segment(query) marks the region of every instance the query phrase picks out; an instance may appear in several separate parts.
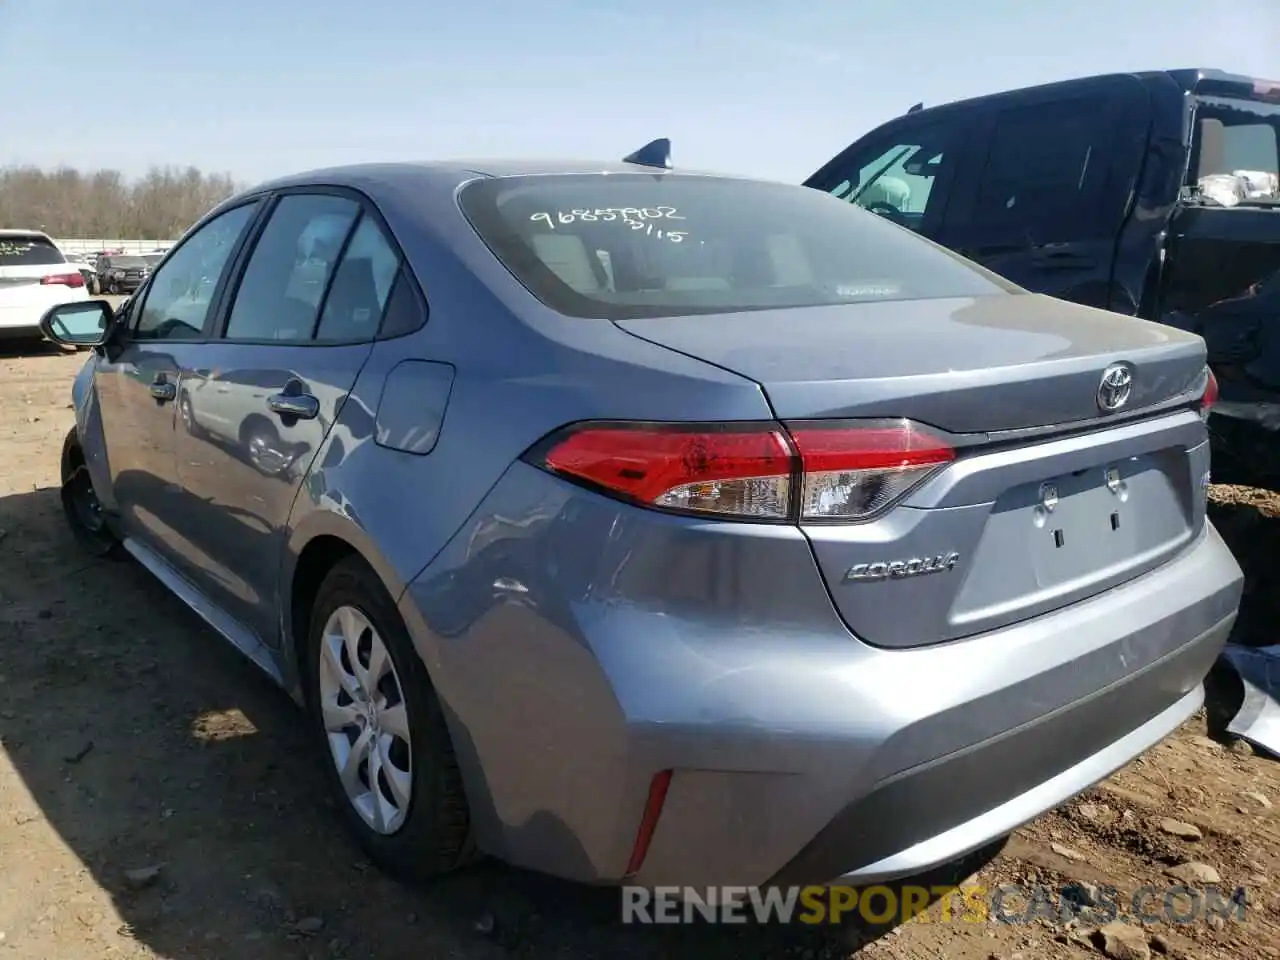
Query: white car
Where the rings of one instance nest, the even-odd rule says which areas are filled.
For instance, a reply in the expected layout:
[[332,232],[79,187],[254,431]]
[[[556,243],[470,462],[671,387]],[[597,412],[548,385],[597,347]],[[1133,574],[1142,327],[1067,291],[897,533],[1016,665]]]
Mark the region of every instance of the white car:
[[49,236],[36,230],[0,229],[0,339],[39,338],[39,321],[46,311],[58,303],[89,299],[84,277],[77,265],[71,264]]

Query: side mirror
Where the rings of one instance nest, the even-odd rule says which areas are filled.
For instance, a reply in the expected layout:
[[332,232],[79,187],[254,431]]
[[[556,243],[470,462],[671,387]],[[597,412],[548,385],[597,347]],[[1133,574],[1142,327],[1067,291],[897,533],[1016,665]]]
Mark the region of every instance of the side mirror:
[[89,347],[102,345],[107,340],[114,312],[109,302],[97,299],[60,304],[48,310],[40,320],[39,329],[46,338],[56,343],[68,346]]

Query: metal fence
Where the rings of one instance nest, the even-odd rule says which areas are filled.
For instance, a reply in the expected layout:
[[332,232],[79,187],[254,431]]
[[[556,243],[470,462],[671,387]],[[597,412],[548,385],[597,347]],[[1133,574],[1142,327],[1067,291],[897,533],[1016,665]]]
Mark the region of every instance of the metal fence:
[[66,254],[84,254],[107,250],[120,251],[125,254],[134,255],[152,252],[156,250],[166,250],[173,245],[174,241],[168,240],[125,240],[105,238],[54,238],[55,244]]

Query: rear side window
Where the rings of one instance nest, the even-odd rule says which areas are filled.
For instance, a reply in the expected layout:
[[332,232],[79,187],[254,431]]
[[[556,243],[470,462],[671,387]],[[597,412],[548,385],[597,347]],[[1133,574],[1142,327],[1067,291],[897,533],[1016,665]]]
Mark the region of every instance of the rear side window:
[[11,266],[42,266],[63,264],[67,261],[58,248],[48,239],[41,236],[13,235],[0,237],[0,267]]
[[570,316],[610,319],[655,317],[844,304],[867,301],[977,296],[1016,291],[898,226],[825,193],[803,187],[733,179],[672,174],[623,174],[491,178],[473,181],[460,193],[461,208],[486,244],[519,281],[548,306]]
[[345,197],[317,194],[285,195],[276,206],[255,245],[238,287],[225,333],[226,339],[303,341],[310,339],[318,318],[320,306],[348,234],[360,213],[359,205]]
[[1196,132],[1193,147],[1194,161],[1189,170],[1189,180],[1206,193],[1221,200],[1225,195],[1236,202],[1267,204],[1280,203],[1280,105],[1213,97],[1199,97],[1196,106]]
[[400,265],[398,256],[375,221],[370,216],[363,216],[350,241],[335,272],[325,300],[315,338],[321,341],[343,341],[373,339],[376,335]]
[[1107,111],[1093,97],[1009,109],[998,114],[971,221],[981,232],[1008,236],[1025,244],[1028,231],[1035,244],[1083,239],[1103,231],[1103,197],[1110,155],[1111,123]]

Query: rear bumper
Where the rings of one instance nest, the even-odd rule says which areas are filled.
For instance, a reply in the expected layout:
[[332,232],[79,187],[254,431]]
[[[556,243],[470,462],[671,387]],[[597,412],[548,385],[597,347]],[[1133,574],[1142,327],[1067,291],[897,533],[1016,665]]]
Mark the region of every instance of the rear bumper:
[[651,779],[659,770],[675,771],[651,845],[634,883],[656,885],[867,882],[912,874],[975,850],[1104,778],[1174,729],[1201,703],[1201,683],[1234,622],[1242,581],[1239,567],[1211,525],[1181,555],[1143,577],[1058,611],[964,640],[904,650],[875,649],[851,636],[832,606],[808,545],[798,530],[700,522],[637,511],[515,465],[466,527],[401,597],[401,609],[444,702],[482,849],[521,865],[589,882],[619,882],[626,872]]
[[40,336],[39,323],[46,312],[52,307],[64,302],[72,302],[88,299],[87,291],[82,288],[70,288],[64,287],[56,298],[50,298],[47,302],[14,306],[0,304],[0,338],[23,338]]
[[[1230,618],[1143,672],[1098,694],[1007,734],[914,768],[877,785],[874,790],[844,807],[772,881],[779,884],[806,883],[837,876],[841,882],[863,884],[908,876],[956,858],[999,838],[1102,780],[1166,737],[1197,710],[1204,700],[1200,681],[1221,649],[1230,625]],[[1176,695],[1189,684],[1195,684],[1189,692]]]
[[40,338],[41,334],[38,325],[8,325],[0,324],[0,341],[13,340],[22,340]]

